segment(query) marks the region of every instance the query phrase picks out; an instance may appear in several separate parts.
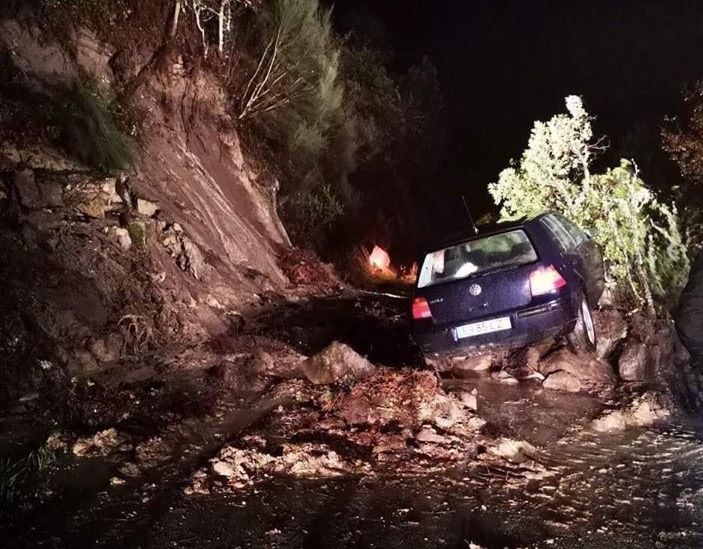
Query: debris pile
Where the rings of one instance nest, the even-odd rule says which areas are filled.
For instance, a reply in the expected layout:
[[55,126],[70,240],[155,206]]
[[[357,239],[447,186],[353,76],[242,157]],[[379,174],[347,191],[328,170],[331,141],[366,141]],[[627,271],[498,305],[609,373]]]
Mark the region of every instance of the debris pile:
[[[105,457],[117,451],[125,452],[132,449],[129,436],[117,432],[115,428],[111,428],[106,430],[98,432],[94,435],[90,437],[79,438],[72,446],[72,450],[73,454],[79,457]],[[57,437],[52,437],[49,442],[58,440]]]
[[348,346],[335,341],[319,353],[302,362],[301,369],[303,374],[310,382],[316,385],[328,385],[345,380],[349,382],[367,378],[375,373],[376,367]]
[[240,490],[272,476],[292,476],[298,478],[331,478],[345,475],[371,472],[369,466],[361,460],[352,460],[344,458],[324,443],[284,443],[274,448],[269,448],[265,440],[260,437],[250,436],[244,438],[245,447],[225,446],[215,458],[211,459],[208,467],[199,470],[194,474],[191,484],[184,490],[187,495],[208,493],[212,490]]
[[306,250],[291,248],[287,248],[279,250],[278,264],[282,271],[289,280],[292,285],[296,287],[314,287],[322,291],[331,290],[339,286],[339,282],[332,270],[332,267],[321,262],[319,258],[312,252]]

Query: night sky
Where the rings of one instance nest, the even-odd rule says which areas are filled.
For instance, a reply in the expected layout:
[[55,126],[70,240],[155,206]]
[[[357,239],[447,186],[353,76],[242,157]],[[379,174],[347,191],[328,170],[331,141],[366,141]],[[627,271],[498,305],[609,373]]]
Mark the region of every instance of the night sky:
[[363,4],[383,21],[396,54],[395,68],[401,70],[427,54],[438,68],[445,99],[451,137],[448,160],[443,173],[444,184],[470,194],[475,209],[484,210],[488,204],[484,188],[512,158],[518,157],[526,144],[533,121],[564,111],[564,96],[574,93],[583,96],[588,111],[597,117],[595,133],[608,135],[613,155],[623,152],[638,154],[644,177],[657,187],[666,188],[677,173],[658,150],[658,132],[665,114],[675,114],[682,104],[682,88],[703,76],[703,0],[517,1],[483,0],[340,0],[336,2],[338,14]]

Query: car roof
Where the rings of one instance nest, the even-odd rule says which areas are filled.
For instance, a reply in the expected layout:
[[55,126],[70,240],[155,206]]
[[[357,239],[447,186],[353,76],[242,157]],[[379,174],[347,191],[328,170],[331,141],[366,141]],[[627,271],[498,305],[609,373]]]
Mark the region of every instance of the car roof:
[[426,253],[445,248],[472,240],[516,229],[523,229],[546,215],[553,213],[548,211],[530,218],[524,218],[514,221],[478,225],[478,233],[471,227],[452,233],[441,238],[431,242],[429,246],[425,246]]

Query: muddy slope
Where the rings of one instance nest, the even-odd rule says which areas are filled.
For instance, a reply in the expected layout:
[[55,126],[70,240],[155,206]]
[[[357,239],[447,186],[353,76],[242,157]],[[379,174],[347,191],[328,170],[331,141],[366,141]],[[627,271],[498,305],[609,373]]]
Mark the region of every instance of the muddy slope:
[[[0,263],[2,320],[0,348],[5,362],[0,370],[2,400],[6,403],[26,392],[117,367],[130,369],[129,363],[161,348],[199,344],[237,328],[242,313],[284,292],[290,283],[278,265],[278,255],[291,246],[275,209],[276,180],[254,169],[242,149],[235,126],[227,111],[227,99],[212,71],[194,66],[172,48],[164,48],[156,30],[164,13],[155,9],[152,28],[143,28],[126,38],[123,31],[114,32],[114,43],[99,39],[94,31],[78,26],[58,37],[42,26],[31,12],[21,11],[0,21],[0,61],[3,78],[0,95],[0,244],[4,260]],[[42,124],[46,106],[58,101],[57,94],[87,81],[93,82],[105,99],[119,98],[139,125],[134,168],[107,176],[82,163],[64,150],[58,129]]]

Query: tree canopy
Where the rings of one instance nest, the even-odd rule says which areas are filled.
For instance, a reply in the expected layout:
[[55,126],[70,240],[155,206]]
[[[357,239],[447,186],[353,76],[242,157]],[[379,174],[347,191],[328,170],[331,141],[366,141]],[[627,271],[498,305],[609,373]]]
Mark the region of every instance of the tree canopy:
[[683,285],[688,269],[687,250],[681,237],[676,206],[661,202],[641,179],[635,161],[622,159],[619,165],[602,173],[592,173],[592,163],[597,152],[603,148],[600,142],[594,140],[591,118],[586,111],[580,97],[570,95],[566,100],[566,113],[558,114],[546,122],[535,122],[527,146],[519,161],[500,172],[497,182],[489,184],[489,192],[500,209],[501,218],[506,220],[533,216],[547,210],[558,211],[581,226],[589,229],[603,250],[608,284],[618,299],[653,309],[658,305],[671,306]]

